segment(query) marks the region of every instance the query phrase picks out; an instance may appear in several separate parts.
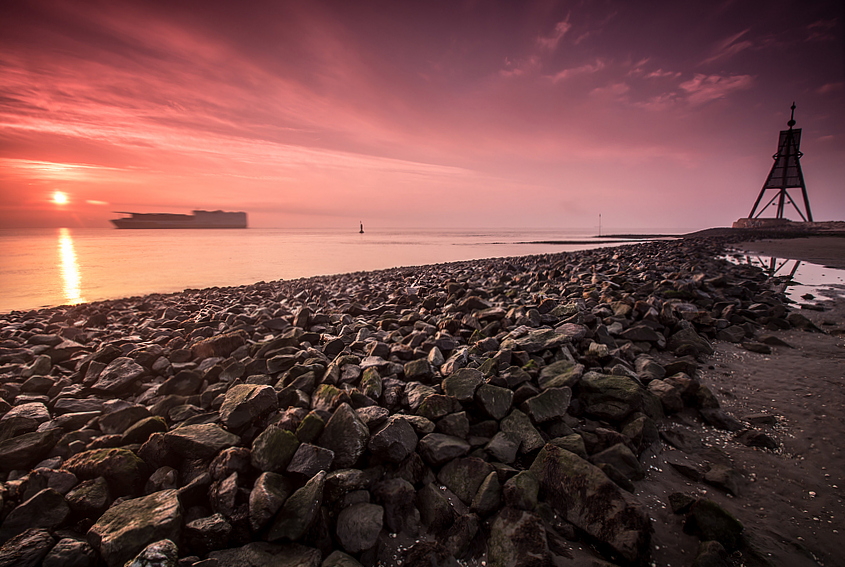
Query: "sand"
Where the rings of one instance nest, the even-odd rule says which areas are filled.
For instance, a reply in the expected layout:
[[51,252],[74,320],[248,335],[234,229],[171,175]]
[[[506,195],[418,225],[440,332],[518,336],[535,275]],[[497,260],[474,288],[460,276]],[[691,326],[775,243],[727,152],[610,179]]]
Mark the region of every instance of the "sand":
[[833,236],[813,236],[807,237],[780,239],[766,239],[740,243],[734,246],[741,250],[781,258],[795,259],[814,263],[833,268],[845,269],[845,237]]

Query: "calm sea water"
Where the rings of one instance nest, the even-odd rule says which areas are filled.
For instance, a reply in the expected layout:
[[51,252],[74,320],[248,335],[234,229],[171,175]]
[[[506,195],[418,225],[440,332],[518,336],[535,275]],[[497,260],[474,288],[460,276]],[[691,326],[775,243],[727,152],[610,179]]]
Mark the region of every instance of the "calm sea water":
[[177,292],[189,288],[237,286],[267,281],[474,259],[550,253],[600,247],[600,241],[577,245],[529,244],[524,242],[556,240],[591,240],[592,231],[514,230],[464,231],[425,230],[369,230],[364,234],[346,231],[277,229],[219,230],[156,230],[62,229],[0,230],[0,313],[155,293]]

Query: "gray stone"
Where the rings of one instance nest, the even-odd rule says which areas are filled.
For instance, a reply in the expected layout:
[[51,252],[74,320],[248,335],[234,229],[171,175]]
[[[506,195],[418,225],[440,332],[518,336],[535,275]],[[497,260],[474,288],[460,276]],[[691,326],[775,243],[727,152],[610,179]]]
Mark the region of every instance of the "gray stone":
[[696,356],[713,354],[714,350],[708,341],[702,337],[691,327],[687,327],[680,330],[671,336],[667,344],[667,349],[671,351],[678,356],[691,355]]
[[503,490],[503,495],[505,506],[528,511],[532,511],[536,509],[538,502],[538,498],[540,485],[536,477],[530,471],[526,470],[518,473],[506,481]]
[[492,524],[488,545],[488,566],[493,567],[538,567],[551,564],[551,557],[549,551],[545,528],[542,520],[538,515],[522,510],[506,507],[498,514]]
[[107,509],[112,500],[109,490],[107,480],[103,477],[97,477],[97,478],[84,481],[70,491],[66,497],[66,501],[73,512],[84,517],[97,518]]
[[99,375],[97,380],[92,386],[93,389],[109,394],[118,395],[132,391],[136,385],[136,380],[145,373],[145,369],[133,360],[127,357],[118,357],[111,361]]
[[635,562],[646,554],[650,544],[651,528],[649,516],[644,506],[631,495],[621,489],[596,467],[575,454],[548,443],[540,452],[531,466],[530,471],[538,480],[547,502],[566,520],[596,539],[608,545],[628,561]]
[[97,522],[88,530],[88,541],[101,555],[109,567],[120,567],[149,544],[163,539],[178,540],[181,532],[182,510],[177,495],[177,491],[170,489],[139,498],[124,501],[109,508]]
[[477,457],[465,457],[452,460],[445,464],[437,475],[438,480],[450,490],[467,505],[471,504],[479,488],[489,474],[494,471],[493,466]]
[[186,524],[184,531],[184,539],[192,550],[204,556],[210,550],[221,549],[227,547],[229,537],[232,531],[232,526],[223,515],[216,513],[211,516],[197,519]]
[[253,531],[258,531],[274,517],[293,491],[293,487],[290,481],[280,474],[265,472],[258,477],[255,482],[249,498],[249,520]]
[[105,477],[115,496],[138,493],[143,486],[148,474],[146,463],[129,450],[124,448],[104,448],[85,451],[74,455],[62,465],[62,469],[70,472],[83,480]]
[[177,567],[179,560],[178,553],[178,549],[175,543],[168,539],[163,539],[149,544],[137,555],[129,562],[126,563],[124,567]]
[[524,351],[530,354],[552,349],[559,348],[571,340],[571,336],[565,333],[558,333],[557,331],[549,329],[538,329],[529,331],[524,336],[515,339],[511,338],[506,338],[501,345],[500,350]]
[[69,538],[63,538],[54,546],[46,556],[41,564],[42,567],[94,567],[97,563],[98,558],[96,553],[87,541]]
[[484,379],[482,373],[475,369],[467,368],[461,368],[442,380],[441,386],[445,394],[453,397],[460,402],[467,402],[472,401],[476,391],[482,383]]
[[287,499],[275,518],[267,536],[269,542],[285,539],[295,541],[303,537],[316,520],[319,513],[322,502],[326,476],[326,472],[322,471],[313,477],[301,488],[297,490]]
[[339,550],[335,550],[326,557],[322,562],[321,567],[363,567],[362,564],[353,557]]
[[309,478],[321,471],[329,471],[334,459],[334,452],[328,449],[307,443],[303,443],[298,446],[295,454],[286,468],[287,472],[300,474]]
[[520,445],[520,441],[511,434],[499,431],[495,435],[485,447],[485,449],[495,460],[509,465],[515,461]]
[[257,419],[266,415],[278,408],[278,397],[274,388],[268,385],[250,384],[240,384],[231,387],[227,392],[223,403],[220,408],[220,414],[221,420],[228,429],[239,430]]
[[697,534],[704,540],[710,540],[719,541],[729,552],[738,548],[742,541],[743,525],[730,513],[713,501],[706,499],[702,499],[692,505],[690,515],[684,527],[685,532]]
[[559,388],[548,388],[541,393],[528,399],[524,403],[524,409],[534,423],[543,423],[563,417],[566,413],[569,407],[572,395],[571,389],[567,387]]
[[60,429],[50,429],[49,430],[26,433],[0,442],[0,471],[21,470],[29,468],[40,461],[52,450],[62,433]]
[[240,442],[240,437],[223,429],[218,425],[210,424],[186,425],[173,429],[164,435],[165,443],[171,450],[180,455],[206,459],[212,458],[225,448],[232,447]]
[[664,412],[668,415],[676,413],[682,410],[684,405],[683,400],[679,392],[671,384],[659,379],[654,379],[649,382],[648,386],[648,390],[654,394],[661,402]]
[[529,453],[542,447],[544,443],[543,438],[533,425],[527,415],[520,411],[515,409],[505,418],[501,421],[500,426],[501,431],[509,434],[514,438],[519,440],[520,446],[519,453]]
[[470,450],[470,445],[465,441],[456,437],[437,433],[430,433],[419,440],[419,451],[424,460],[432,466],[439,466],[456,458],[466,455]]
[[484,412],[493,419],[500,420],[506,416],[512,405],[514,394],[512,390],[488,384],[483,384],[477,390],[475,394],[475,399]]
[[495,471],[488,474],[488,475],[481,484],[471,502],[470,510],[482,517],[486,517],[492,514],[500,508],[502,500],[502,487],[498,479],[498,475]]
[[218,562],[221,567],[235,566],[240,567],[321,567],[321,554],[319,550],[298,544],[275,544],[263,542],[252,542],[241,547],[222,550],[211,552],[208,557]]
[[600,418],[618,422],[634,412],[642,409],[644,404],[644,388],[630,377],[605,375],[594,372],[588,372],[580,379],[581,394],[579,399],[586,405],[586,411]]
[[378,482],[373,488],[371,492],[384,509],[384,522],[389,530],[393,533],[405,533],[415,537],[419,531],[420,523],[420,515],[414,504],[416,493],[414,486],[409,482],[399,477]]
[[570,360],[566,359],[554,362],[542,368],[538,378],[538,384],[541,389],[565,387],[572,387],[578,384],[584,372],[585,367]]
[[612,466],[629,480],[639,480],[643,479],[645,475],[645,471],[637,458],[629,448],[622,443],[618,443],[593,455],[590,460],[594,465],[607,464]]
[[250,457],[252,465],[258,470],[266,472],[277,472],[285,470],[296,453],[300,443],[296,436],[290,431],[281,429],[274,425],[269,425],[253,442]]
[[55,541],[47,529],[31,528],[5,542],[0,549],[0,567],[38,567],[53,546]]
[[366,449],[369,438],[369,430],[349,404],[343,402],[335,411],[326,424],[325,428],[319,438],[318,444],[334,452],[334,468],[348,468],[354,466]]
[[409,381],[429,381],[434,375],[432,364],[425,358],[420,358],[408,362],[404,364],[404,372],[405,378]]
[[402,461],[415,451],[418,443],[418,437],[410,423],[403,416],[395,415],[389,418],[386,424],[373,433],[369,440],[368,447],[371,452],[392,462],[398,463]]
[[18,535],[30,528],[45,528],[52,529],[62,524],[70,514],[70,510],[62,495],[52,488],[45,488],[13,509],[5,519],[0,527],[0,540],[5,540]]
[[360,503],[348,507],[341,511],[337,518],[336,527],[336,532],[338,539],[345,550],[350,553],[358,553],[371,548],[375,545],[383,525],[383,518],[384,512],[382,507],[374,504]]
[[710,540],[700,542],[696,556],[691,567],[733,567],[733,562],[722,544],[717,541]]

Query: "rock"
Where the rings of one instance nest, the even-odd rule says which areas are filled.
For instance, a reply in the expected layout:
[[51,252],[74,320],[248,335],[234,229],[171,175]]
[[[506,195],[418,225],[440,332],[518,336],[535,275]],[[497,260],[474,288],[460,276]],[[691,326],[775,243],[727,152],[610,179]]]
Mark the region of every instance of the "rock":
[[699,545],[697,553],[691,567],[732,567],[733,563],[730,556],[721,543],[712,540],[708,541],[702,541]]
[[47,529],[35,528],[30,528],[17,536],[5,542],[0,549],[0,567],[38,567],[56,542]]
[[405,557],[404,564],[407,567],[459,567],[458,563],[445,546],[441,543],[437,541],[419,541],[407,550]]
[[132,425],[152,415],[146,407],[138,405],[132,405],[100,416],[98,423],[99,427],[104,434],[122,434]]
[[552,363],[542,368],[538,378],[538,384],[541,389],[565,387],[572,387],[578,384],[584,372],[585,367],[570,360],[561,360]]
[[66,501],[71,510],[80,516],[92,518],[98,518],[108,507],[112,501],[107,482],[105,478],[101,476],[94,479],[84,481],[70,491],[66,497]]
[[76,454],[66,461],[61,468],[74,474],[80,479],[94,479],[98,477],[104,477],[108,483],[114,495],[125,495],[139,493],[144,484],[148,473],[146,463],[129,450],[124,448],[104,448],[102,449],[94,449]]
[[497,461],[507,464],[513,463],[516,459],[517,453],[520,446],[520,440],[511,434],[499,431],[495,435],[485,447],[486,452]]
[[719,429],[730,431],[738,431],[743,429],[743,426],[741,422],[720,408],[703,408],[699,410],[701,415],[708,424]]
[[524,351],[531,354],[560,347],[572,339],[568,333],[560,333],[554,330],[548,329],[529,330],[524,336],[515,339],[511,338],[506,338],[501,345],[500,350]]
[[215,424],[200,424],[196,425],[186,425],[173,429],[164,435],[165,444],[175,453],[181,455],[189,455],[202,459],[211,459],[223,449],[234,446],[240,442],[240,437],[225,430]]
[[94,390],[113,395],[120,395],[132,391],[136,385],[136,380],[145,373],[145,369],[129,357],[118,357],[111,361],[99,375],[97,381],[91,386]]
[[48,429],[50,430],[27,433],[0,442],[0,471],[5,471],[27,469],[43,459],[53,448],[63,432],[57,429]]
[[383,507],[374,504],[360,503],[344,508],[337,517],[336,532],[338,539],[345,550],[350,553],[358,553],[371,548],[375,545],[383,524]]
[[745,445],[751,447],[763,448],[773,450],[777,449],[779,446],[778,442],[767,434],[755,429],[748,429],[736,435],[735,439]]
[[660,379],[654,379],[649,382],[648,386],[648,390],[656,396],[660,401],[663,407],[664,412],[668,415],[676,413],[682,410],[684,406],[683,399],[677,390],[668,383]]
[[17,506],[7,516],[0,527],[0,540],[6,540],[18,535],[30,528],[45,528],[52,529],[62,524],[69,516],[70,510],[62,495],[52,488],[45,488]]
[[408,362],[404,364],[404,374],[406,379],[410,382],[416,381],[421,382],[428,382],[434,375],[434,374],[431,362],[425,358],[420,358]]
[[124,501],[109,508],[88,531],[88,541],[100,554],[110,567],[120,567],[149,544],[163,539],[178,540],[180,536],[182,519],[182,510],[175,490],[166,490],[146,496]]
[[537,515],[526,511],[506,507],[498,514],[492,524],[488,546],[488,566],[493,567],[541,567],[552,564],[548,546],[545,529],[542,519]]
[[466,505],[470,505],[479,488],[489,474],[494,471],[493,466],[477,457],[457,458],[446,463],[437,475],[438,480],[463,501]]
[[229,538],[232,531],[232,526],[221,513],[216,513],[211,516],[197,519],[186,524],[184,531],[184,538],[190,549],[204,556],[209,550],[215,550],[227,547]]
[[319,550],[301,545],[289,543],[285,544],[275,544],[263,542],[252,542],[241,547],[215,551],[209,554],[209,559],[216,560],[220,567],[236,566],[241,567],[321,567],[321,554]]
[[442,380],[441,386],[445,394],[454,398],[463,403],[472,401],[476,391],[483,382],[484,378],[481,372],[475,369],[467,368],[462,368]]
[[364,566],[351,556],[339,550],[335,550],[326,557],[322,562],[321,567],[362,567]]
[[420,523],[420,515],[414,504],[416,493],[413,485],[409,482],[400,478],[382,480],[373,487],[372,494],[384,509],[384,521],[388,529],[393,533],[405,533],[409,535],[416,536],[419,531]]
[[586,411],[600,418],[618,422],[623,420],[632,413],[643,409],[644,403],[644,389],[634,380],[625,376],[619,376],[605,375],[594,372],[587,372],[580,380],[581,393],[580,399],[586,406]]
[[327,423],[318,441],[319,445],[334,452],[334,468],[348,468],[354,466],[366,449],[369,438],[369,430],[349,404],[343,402],[335,411]]
[[369,449],[373,454],[381,457],[391,462],[398,463],[404,460],[415,451],[418,443],[418,436],[408,421],[401,416],[395,415],[389,418],[386,424],[377,430],[370,436],[368,444]]
[[297,490],[287,499],[275,518],[267,536],[268,541],[277,541],[283,539],[295,541],[303,537],[316,520],[322,504],[323,490],[325,485],[326,473],[322,471],[313,477],[301,488]]
[[575,433],[561,437],[555,438],[549,441],[549,443],[573,453],[584,459],[588,457],[585,445],[584,439],[580,434]]
[[652,530],[648,514],[644,506],[631,495],[622,490],[597,468],[575,454],[548,443],[539,453],[530,468],[531,473],[537,478],[546,501],[569,522],[611,548],[632,563],[647,554]]
[[729,492],[735,496],[739,496],[741,492],[741,487],[744,482],[742,475],[734,469],[728,466],[717,464],[711,467],[704,475],[704,480],[711,485],[721,488]]
[[428,529],[434,533],[439,533],[443,532],[451,526],[455,518],[455,512],[444,493],[429,482],[419,490],[416,499],[417,507],[420,512],[420,516],[423,523]]
[[300,443],[296,436],[290,431],[281,429],[274,425],[270,425],[253,441],[251,453],[251,464],[258,470],[266,472],[278,472],[286,469],[299,448]]
[[521,407],[528,415],[534,423],[545,423],[549,421],[563,417],[566,413],[569,406],[572,395],[571,389],[567,387],[559,388],[548,388],[541,393],[526,400]]
[[489,473],[479,487],[470,505],[470,510],[483,518],[492,514],[501,507],[502,499],[502,487],[498,479],[498,475],[495,471]]
[[702,540],[713,540],[718,541],[729,551],[736,550],[742,541],[743,525],[730,513],[713,501],[706,499],[701,499],[692,506],[690,514],[684,526],[684,532],[699,535]]
[[436,433],[430,433],[419,440],[419,451],[424,460],[432,466],[439,466],[447,462],[467,454],[470,450],[470,446],[466,441],[452,436]]
[[44,558],[41,567],[93,567],[97,564],[98,558],[96,553],[90,545],[85,541],[67,537],[60,540],[50,551]]
[[238,348],[245,344],[246,338],[241,330],[223,334],[202,340],[195,344],[191,348],[191,352],[194,358],[201,359],[215,357],[227,357]]
[[505,506],[517,509],[529,511],[533,511],[537,508],[540,484],[535,477],[530,471],[526,470],[518,473],[506,481],[503,490],[503,497]]
[[240,384],[231,387],[226,393],[224,401],[220,409],[220,417],[225,426],[231,430],[238,430],[278,408],[278,396],[273,387],[267,385],[251,384]]
[[477,390],[475,396],[477,403],[486,414],[496,420],[500,420],[506,416],[511,407],[514,395],[512,390],[488,384],[483,384]]
[[511,435],[515,439],[519,440],[520,446],[519,453],[530,453],[542,447],[544,443],[543,438],[532,424],[528,416],[518,410],[513,410],[508,416],[501,421],[500,427],[501,431]]
[[667,345],[667,349],[671,351],[677,356],[691,355],[696,356],[713,354],[714,350],[708,341],[702,337],[691,327],[687,327],[673,334],[669,339]]
[[124,567],[177,567],[179,560],[178,553],[178,549],[175,543],[169,539],[165,539],[151,543],[147,546],[129,562],[126,563]]
[[321,471],[329,471],[334,459],[334,452],[328,449],[307,443],[302,443],[298,447],[286,470],[291,473],[300,474],[309,478]]
[[631,451],[627,446],[622,443],[617,443],[608,448],[593,455],[589,459],[594,465],[607,464],[612,466],[628,480],[642,480],[645,476],[645,471],[635,455]]
[[136,443],[143,444],[154,433],[165,433],[168,429],[167,424],[164,419],[158,416],[152,416],[143,419],[128,428],[122,436],[121,443],[125,445]]
[[274,516],[292,493],[294,488],[291,482],[282,475],[266,471],[257,478],[249,497],[249,520],[253,531],[258,531]]

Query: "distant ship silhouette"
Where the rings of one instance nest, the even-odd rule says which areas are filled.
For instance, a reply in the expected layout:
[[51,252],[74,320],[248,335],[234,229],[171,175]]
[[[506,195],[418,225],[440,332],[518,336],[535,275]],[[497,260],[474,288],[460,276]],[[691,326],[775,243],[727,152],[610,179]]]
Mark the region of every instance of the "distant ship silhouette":
[[359,234],[363,234],[364,233],[363,224],[364,223],[360,222],[360,227]]

